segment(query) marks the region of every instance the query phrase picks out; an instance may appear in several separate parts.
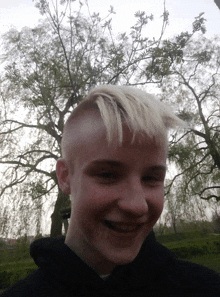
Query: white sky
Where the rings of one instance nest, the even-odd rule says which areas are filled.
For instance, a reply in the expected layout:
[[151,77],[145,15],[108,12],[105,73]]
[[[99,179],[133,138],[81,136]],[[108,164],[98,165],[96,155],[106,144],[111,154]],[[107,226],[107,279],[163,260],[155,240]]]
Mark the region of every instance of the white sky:
[[[139,10],[147,12],[147,14],[154,14],[155,20],[151,25],[147,27],[147,34],[149,37],[158,35],[161,27],[161,16],[163,12],[163,0],[88,0],[91,11],[100,12],[102,16],[105,16],[111,4],[116,12],[113,22],[114,28],[117,32],[127,31],[134,23],[134,13]],[[205,17],[207,20],[207,35],[210,36],[220,33],[220,11],[214,2],[214,0],[166,0],[166,7],[170,14],[170,23],[166,33],[169,36],[186,30],[190,31],[192,22],[193,22],[195,17],[201,12],[205,12]],[[34,27],[42,17],[39,13],[37,8],[34,7],[34,2],[31,0],[0,0],[0,34],[1,34],[9,30],[13,26],[19,29],[25,26]]]

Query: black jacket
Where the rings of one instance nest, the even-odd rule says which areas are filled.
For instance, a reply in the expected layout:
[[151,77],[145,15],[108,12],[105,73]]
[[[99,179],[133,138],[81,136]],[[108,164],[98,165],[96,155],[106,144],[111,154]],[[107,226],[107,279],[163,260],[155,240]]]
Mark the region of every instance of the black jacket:
[[84,296],[121,297],[140,297],[144,296],[155,297],[185,297],[196,296],[201,297],[205,296],[210,297],[220,297],[220,278],[218,274],[202,266],[176,259],[172,253],[156,241],[153,232],[146,239],[138,255],[134,261],[127,265],[117,267],[112,273],[107,280],[101,279],[95,271],[89,267],[64,244],[64,238],[57,239],[45,238],[35,241],[31,246],[31,254],[39,268],[25,279],[20,281],[5,291],[0,297],[19,296],[26,296],[37,297],[41,296],[50,297]]

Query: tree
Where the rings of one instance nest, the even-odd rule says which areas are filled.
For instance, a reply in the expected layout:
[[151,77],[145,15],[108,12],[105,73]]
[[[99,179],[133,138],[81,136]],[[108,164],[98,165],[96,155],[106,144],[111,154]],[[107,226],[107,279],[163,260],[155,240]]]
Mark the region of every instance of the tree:
[[[161,100],[168,101],[173,105],[176,111],[189,125],[188,129],[183,134],[179,131],[171,136],[171,148],[169,154],[169,158],[170,162],[174,162],[179,171],[173,178],[168,188],[168,193],[175,181],[181,180],[181,187],[184,195],[190,197],[197,196],[203,199],[208,200],[213,199],[220,200],[220,103],[220,39],[216,37],[212,39],[208,39],[202,35],[192,38],[192,34],[186,32],[169,41],[164,41],[162,46],[155,54],[154,65],[148,65],[149,70],[151,66],[158,70],[154,72],[153,77],[161,78],[161,82],[160,86],[162,91]],[[196,26],[194,25],[194,29],[200,27],[204,34],[205,30],[202,20],[204,20],[201,14],[196,20]]]
[[[142,71],[142,67],[151,57],[152,49],[157,48],[161,41],[164,30],[168,21],[168,13],[164,11],[161,37],[157,40],[150,40],[143,36],[144,26],[154,18],[142,12],[136,12],[137,23],[131,28],[130,34],[119,34],[117,38],[113,38],[110,15],[115,12],[111,6],[108,17],[102,20],[98,13],[84,17],[81,12],[82,5],[81,1],[78,8],[74,1],[61,1],[61,5],[51,1],[42,0],[36,1],[36,5],[46,19],[35,28],[23,28],[20,32],[15,29],[11,30],[3,36],[4,56],[4,71],[1,77],[1,103],[0,144],[1,148],[0,163],[4,165],[3,175],[4,177],[0,191],[5,218],[9,218],[8,214],[13,212],[13,206],[16,214],[20,209],[24,215],[21,219],[30,228],[29,220],[33,211],[33,220],[37,225],[36,232],[40,234],[40,224],[43,213],[43,205],[52,199],[55,203],[52,216],[51,236],[60,235],[62,230],[62,220],[59,212],[70,204],[69,197],[63,194],[58,187],[54,168],[56,160],[60,157],[60,146],[64,122],[72,110],[82,99],[89,89],[93,86],[106,83],[117,84],[135,84],[137,76]],[[145,84],[150,81],[144,77],[140,83]],[[13,200],[14,205],[8,203],[8,199]],[[48,4],[52,2],[52,9]],[[84,5],[88,5],[86,0]]]
[[[183,230],[185,225],[186,226],[190,223],[195,227],[199,225],[198,222],[200,222],[200,225],[208,220],[207,213],[208,215],[207,209],[211,206],[207,202],[203,200],[196,196],[192,200],[190,195],[185,195],[184,189],[182,189],[184,183],[178,179],[173,182],[174,183],[171,189],[167,193],[165,199],[164,206],[163,221],[165,221],[167,226],[171,226],[175,234]],[[168,179],[166,182],[169,186],[172,181]]]

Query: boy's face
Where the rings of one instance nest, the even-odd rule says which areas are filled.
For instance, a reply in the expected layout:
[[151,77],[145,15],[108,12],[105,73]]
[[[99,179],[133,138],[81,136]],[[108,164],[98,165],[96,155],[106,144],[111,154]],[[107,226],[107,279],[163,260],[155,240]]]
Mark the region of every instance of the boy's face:
[[104,124],[101,120],[96,118],[95,125],[91,125],[91,119],[85,120],[79,135],[78,145],[72,149],[70,166],[63,160],[58,161],[57,170],[61,188],[72,196],[72,207],[70,224],[66,238],[66,244],[91,267],[101,274],[109,273],[115,266],[129,263],[135,259],[145,239],[158,219],[163,209],[164,187],[164,180],[166,168],[166,161],[167,151],[166,146],[162,147],[157,146],[149,139],[144,143],[134,142],[131,146],[130,142],[132,135],[126,127],[123,132],[124,140],[122,147],[113,148],[107,144]]

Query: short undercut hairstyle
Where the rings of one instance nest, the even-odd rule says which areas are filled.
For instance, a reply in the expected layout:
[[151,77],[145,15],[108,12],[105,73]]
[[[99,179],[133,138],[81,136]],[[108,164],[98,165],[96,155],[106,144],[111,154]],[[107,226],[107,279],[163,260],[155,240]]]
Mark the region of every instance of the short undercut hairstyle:
[[136,138],[141,140],[146,137],[153,139],[159,143],[167,143],[167,134],[168,130],[177,126],[185,126],[185,123],[173,113],[169,107],[155,98],[156,97],[137,88],[128,86],[102,85],[91,90],[86,98],[75,108],[69,117],[64,127],[62,143],[62,154],[64,158],[67,144],[73,128],[74,122],[80,119],[80,117],[85,116],[92,110],[97,110],[99,113],[103,121],[106,128],[106,138],[109,145],[121,146],[123,141],[123,125],[126,125],[129,129],[133,136],[132,143]]

